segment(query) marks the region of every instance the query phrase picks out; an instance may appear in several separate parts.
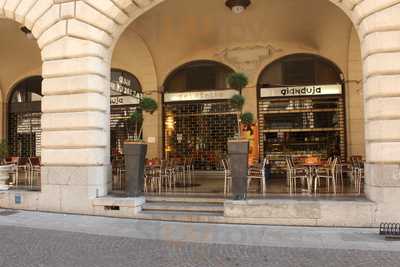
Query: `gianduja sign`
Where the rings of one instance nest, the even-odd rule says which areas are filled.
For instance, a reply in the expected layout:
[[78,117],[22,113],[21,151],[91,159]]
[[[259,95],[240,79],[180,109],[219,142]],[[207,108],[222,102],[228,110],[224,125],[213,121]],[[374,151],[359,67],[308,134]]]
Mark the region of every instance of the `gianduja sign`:
[[342,84],[333,84],[331,85],[323,85],[303,86],[285,87],[265,88],[261,88],[261,97],[283,97],[304,96],[308,96],[331,95],[337,95],[342,94]]

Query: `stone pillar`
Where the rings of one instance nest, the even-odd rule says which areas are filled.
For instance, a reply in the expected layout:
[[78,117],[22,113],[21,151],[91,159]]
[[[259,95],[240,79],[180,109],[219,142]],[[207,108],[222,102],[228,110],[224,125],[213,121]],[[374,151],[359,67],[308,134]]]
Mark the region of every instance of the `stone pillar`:
[[42,130],[42,192],[39,205],[41,209],[69,212],[91,213],[91,198],[107,195],[107,185],[110,174],[109,141],[109,76],[110,68],[107,50],[102,46],[94,42],[66,36],[45,47],[41,53],[44,60],[43,69]]
[[245,98],[246,100],[245,104],[244,109],[245,112],[249,112],[253,113],[254,117],[254,119],[257,119],[258,106],[257,95],[257,89],[256,85],[252,85],[248,87],[244,89],[243,88],[242,94]]
[[375,220],[376,224],[386,221],[400,222],[400,16],[400,3],[395,4],[396,1],[364,1],[354,9],[360,16],[360,28],[359,33],[362,38],[362,44],[364,64],[364,78],[365,112],[366,160],[366,182],[365,189],[367,197],[376,203]]
[[[162,130],[163,128],[162,113],[162,109],[161,94],[153,92],[149,97],[150,97],[157,101],[158,105],[158,109],[152,114],[145,113],[143,114],[144,120],[144,124],[143,135],[144,141],[148,143],[148,149],[146,158],[150,159],[156,157],[161,158],[162,154],[162,147],[163,141],[162,143],[163,134]],[[154,138],[154,142],[149,142],[149,138],[152,139]]]

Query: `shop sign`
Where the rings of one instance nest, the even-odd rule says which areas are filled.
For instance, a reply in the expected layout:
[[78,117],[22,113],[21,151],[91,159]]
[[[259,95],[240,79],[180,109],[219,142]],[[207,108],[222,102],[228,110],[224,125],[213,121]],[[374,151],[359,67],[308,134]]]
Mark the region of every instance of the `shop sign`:
[[337,95],[342,94],[342,84],[333,84],[331,85],[326,85],[304,86],[285,87],[267,88],[261,88],[261,97],[283,97],[304,96],[309,96],[332,95]]
[[165,93],[164,96],[164,102],[174,102],[191,101],[212,100],[230,99],[230,98],[235,95],[239,92],[235,90],[219,90],[217,91],[198,91],[194,92],[172,93]]
[[136,98],[141,99],[142,97],[142,93],[138,91],[138,90],[135,86],[135,82],[131,79],[127,77],[120,75],[115,75],[115,73],[112,73],[110,84],[111,92],[112,95],[116,93],[117,94],[136,97]]
[[135,105],[139,104],[139,98],[138,98],[131,96],[112,96],[110,100],[110,104],[111,106],[128,105]]

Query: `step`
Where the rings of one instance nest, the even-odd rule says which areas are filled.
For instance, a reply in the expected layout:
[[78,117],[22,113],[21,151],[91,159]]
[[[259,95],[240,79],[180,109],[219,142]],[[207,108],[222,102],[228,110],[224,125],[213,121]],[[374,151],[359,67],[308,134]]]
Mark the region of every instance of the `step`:
[[184,222],[205,223],[224,223],[224,218],[223,213],[219,214],[212,212],[196,212],[174,211],[154,211],[148,210],[146,211],[142,211],[135,215],[135,218],[147,220],[166,221]]
[[218,213],[223,214],[224,208],[223,204],[200,203],[196,202],[197,203],[189,202],[182,202],[162,201],[156,202],[152,201],[148,201],[143,205],[143,210],[150,211],[175,211],[198,212],[203,212]]
[[200,197],[186,196],[146,196],[146,202],[160,202],[191,203],[200,203],[219,204],[223,204],[225,200],[224,198],[220,197],[212,197],[204,196]]

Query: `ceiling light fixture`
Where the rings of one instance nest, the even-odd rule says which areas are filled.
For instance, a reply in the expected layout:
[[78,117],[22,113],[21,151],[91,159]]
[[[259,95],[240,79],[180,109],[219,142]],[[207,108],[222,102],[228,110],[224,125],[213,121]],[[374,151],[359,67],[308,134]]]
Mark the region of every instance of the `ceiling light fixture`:
[[23,26],[19,29],[26,35],[26,37],[29,39],[33,39],[34,37],[31,31],[31,29],[30,31],[27,27]]
[[239,14],[243,12],[251,3],[251,1],[249,0],[227,0],[225,4],[228,7],[236,14]]

